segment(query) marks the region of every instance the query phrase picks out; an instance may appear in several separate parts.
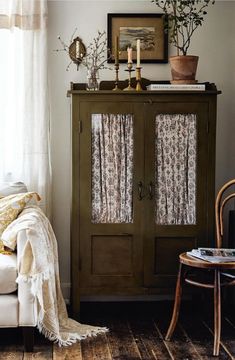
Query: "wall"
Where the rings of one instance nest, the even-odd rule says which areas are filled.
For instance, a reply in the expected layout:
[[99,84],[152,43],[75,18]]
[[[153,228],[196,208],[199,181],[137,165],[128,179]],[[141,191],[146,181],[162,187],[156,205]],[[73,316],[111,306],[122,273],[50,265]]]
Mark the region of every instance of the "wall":
[[[108,13],[158,13],[158,8],[149,0],[140,1],[135,0],[117,1],[108,0],[104,1],[93,0],[78,1],[62,1],[50,0],[49,5],[49,72],[50,76],[52,161],[53,179],[53,225],[58,241],[59,248],[61,280],[66,299],[69,295],[70,271],[70,195],[71,191],[70,180],[71,142],[70,113],[70,103],[66,95],[71,82],[85,82],[86,75],[84,67],[77,71],[75,65],[71,65],[69,71],[65,70],[69,62],[69,56],[64,52],[57,53],[52,50],[62,48],[57,38],[58,34],[68,44],[75,28],[79,28],[77,33],[87,45],[97,33],[97,30],[106,30],[107,24],[106,19]],[[235,165],[235,109],[234,105],[235,91],[235,43],[234,39],[235,31],[235,1],[216,1],[215,5],[210,8],[205,23],[195,34],[190,53],[200,55],[197,79],[201,81],[213,81],[222,92],[218,99],[217,153],[216,174],[216,184],[217,188],[230,178],[234,177]],[[143,76],[150,79],[163,80],[170,80],[169,64],[143,64]],[[104,70],[101,74],[101,79],[114,79],[114,71]],[[124,69],[124,63],[120,69],[120,78],[125,78]],[[170,54],[175,50],[170,48]]]

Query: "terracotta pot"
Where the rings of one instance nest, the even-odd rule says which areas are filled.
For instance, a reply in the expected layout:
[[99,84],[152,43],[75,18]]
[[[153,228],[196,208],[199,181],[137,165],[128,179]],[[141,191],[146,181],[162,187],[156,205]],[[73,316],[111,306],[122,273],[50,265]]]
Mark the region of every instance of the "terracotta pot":
[[184,84],[197,83],[197,80],[195,80],[196,73],[198,61],[198,56],[188,55],[184,56],[183,55],[179,56],[171,56],[169,60],[170,60],[172,79],[171,83],[180,84]]

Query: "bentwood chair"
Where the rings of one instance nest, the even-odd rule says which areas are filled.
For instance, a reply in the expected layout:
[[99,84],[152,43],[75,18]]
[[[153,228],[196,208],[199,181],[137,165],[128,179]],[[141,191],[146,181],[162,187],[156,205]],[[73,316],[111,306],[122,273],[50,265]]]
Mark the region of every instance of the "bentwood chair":
[[[166,335],[165,340],[170,340],[175,329],[178,319],[181,300],[182,286],[184,282],[199,287],[213,289],[214,295],[214,342],[213,355],[218,357],[219,353],[221,331],[221,287],[226,286],[231,286],[235,285],[235,279],[231,277],[228,271],[235,269],[235,262],[217,263],[212,263],[190,256],[185,253],[179,254],[179,269],[176,286],[174,307],[171,321]],[[223,212],[226,203],[235,196],[234,192],[226,196],[225,193],[227,190],[231,190],[231,186],[235,184],[235,178],[225,184],[220,190],[216,198],[215,207],[216,235],[216,247],[221,249],[223,238]],[[205,282],[197,281],[191,276],[195,270],[196,269],[200,269],[208,273],[208,271],[213,273],[213,282]]]

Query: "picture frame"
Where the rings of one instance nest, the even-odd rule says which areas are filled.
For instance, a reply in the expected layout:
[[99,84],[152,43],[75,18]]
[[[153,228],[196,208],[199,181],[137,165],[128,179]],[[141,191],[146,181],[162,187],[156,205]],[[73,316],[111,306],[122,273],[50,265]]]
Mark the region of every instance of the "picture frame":
[[[108,26],[107,33],[107,45],[112,54],[115,54],[115,40],[118,36],[119,42],[119,62],[123,63],[127,62],[127,47],[132,46],[133,62],[136,62],[136,43],[137,39],[140,39],[141,63],[168,63],[168,43],[167,20],[163,14],[147,13],[145,14],[109,13],[107,17],[107,22]],[[113,57],[107,61],[112,64],[115,58]]]

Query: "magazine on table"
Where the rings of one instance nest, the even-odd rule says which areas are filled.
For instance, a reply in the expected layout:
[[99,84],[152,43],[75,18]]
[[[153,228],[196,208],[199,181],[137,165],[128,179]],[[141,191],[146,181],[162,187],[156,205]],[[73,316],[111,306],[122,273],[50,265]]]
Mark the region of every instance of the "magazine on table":
[[187,252],[188,255],[207,261],[214,263],[219,262],[235,262],[235,249],[223,248],[198,248]]

